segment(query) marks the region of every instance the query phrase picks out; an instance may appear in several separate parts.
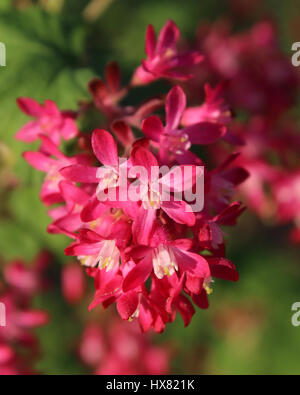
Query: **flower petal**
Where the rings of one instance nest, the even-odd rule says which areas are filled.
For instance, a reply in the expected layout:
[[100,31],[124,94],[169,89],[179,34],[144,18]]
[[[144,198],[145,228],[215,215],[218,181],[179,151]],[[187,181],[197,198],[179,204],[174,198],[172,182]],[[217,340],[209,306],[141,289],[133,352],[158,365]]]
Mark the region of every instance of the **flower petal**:
[[116,62],[112,61],[107,64],[105,71],[105,79],[108,87],[112,93],[117,93],[119,90],[121,86],[121,74],[119,66]]
[[41,171],[48,172],[52,166],[56,166],[57,165],[57,161],[56,160],[45,155],[39,152],[28,152],[23,152],[23,156],[28,163],[33,167]]
[[40,125],[38,121],[31,121],[27,123],[16,133],[15,138],[22,141],[27,142],[29,143],[34,141],[38,138],[41,131]]
[[177,129],[184,110],[186,106],[186,97],[184,91],[178,86],[174,86],[170,91],[167,96],[166,101],[166,129],[171,131]]
[[156,210],[152,209],[146,210],[142,207],[140,207],[133,222],[132,229],[133,234],[133,238],[136,244],[149,245],[153,230],[153,227],[156,216]]
[[176,300],[175,305],[183,319],[185,327],[189,325],[190,322],[192,317],[195,313],[195,310],[192,304],[187,297],[185,297],[182,293]]
[[93,150],[96,156],[101,163],[108,166],[118,166],[118,156],[117,147],[115,142],[111,134],[105,130],[101,129],[95,129],[92,135],[92,144]]
[[192,211],[191,207],[186,203],[183,201],[175,202],[177,201],[172,201],[168,202],[162,202],[161,204],[161,208],[166,212],[168,216],[178,223],[185,224],[189,226],[193,226],[195,223],[195,215]]
[[233,281],[238,281],[239,277],[238,273],[235,268],[235,267],[232,262],[224,258],[217,258],[207,257],[207,261],[208,261],[212,276],[226,280]]
[[123,145],[126,147],[132,144],[134,140],[134,136],[132,131],[129,125],[125,122],[121,120],[117,120],[111,125],[111,129],[112,129],[116,137],[121,143]]
[[138,293],[134,291],[131,291],[124,294],[118,299],[117,305],[117,309],[122,319],[128,321],[133,315],[136,311],[138,307],[139,303],[139,297]]
[[101,215],[108,210],[108,206],[100,202],[96,196],[93,196],[86,204],[82,210],[81,213],[81,218],[83,222],[90,222],[100,218]]
[[136,288],[143,284],[147,279],[151,273],[153,265],[152,264],[151,255],[148,255],[144,258],[138,263],[136,265],[127,275],[124,280],[123,285],[123,292],[127,292]]
[[147,31],[146,34],[145,51],[148,56],[149,59],[151,59],[154,57],[156,44],[156,35],[154,30],[153,25],[148,25]]
[[24,98],[19,98],[17,99],[17,103],[20,109],[26,114],[33,117],[40,117],[44,114],[44,109],[42,105],[35,101],[34,99],[26,97],[22,97]]
[[159,35],[156,50],[156,54],[159,55],[164,55],[167,49],[172,48],[170,49],[174,49],[175,45],[178,40],[180,36],[180,31],[176,24],[171,20],[168,20],[164,26],[161,30]]
[[226,127],[220,124],[207,122],[203,122],[186,127],[182,131],[188,135],[190,140],[194,144],[210,144],[214,143],[220,139],[226,132]]
[[64,139],[67,140],[74,138],[78,133],[78,129],[74,120],[70,118],[66,118],[63,123],[63,125],[60,131]]
[[147,173],[148,174],[141,174],[139,178],[140,178],[142,182],[149,182],[150,180],[151,173],[153,169],[151,168],[157,168],[158,170],[158,163],[156,158],[149,150],[145,148],[140,146],[132,150],[131,157],[133,167],[134,166],[138,166],[145,169]]
[[100,181],[97,177],[97,172],[98,168],[94,167],[86,166],[78,164],[74,164],[63,168],[60,171],[61,175],[68,180],[76,182],[87,183],[97,183]]
[[198,254],[182,250],[173,247],[173,250],[178,263],[179,269],[184,272],[190,272],[200,277],[205,278],[209,277],[211,275],[208,263],[205,258]]
[[153,141],[158,142],[160,141],[160,138],[164,131],[164,128],[162,122],[158,116],[150,116],[143,121],[142,126],[142,130],[146,137]]

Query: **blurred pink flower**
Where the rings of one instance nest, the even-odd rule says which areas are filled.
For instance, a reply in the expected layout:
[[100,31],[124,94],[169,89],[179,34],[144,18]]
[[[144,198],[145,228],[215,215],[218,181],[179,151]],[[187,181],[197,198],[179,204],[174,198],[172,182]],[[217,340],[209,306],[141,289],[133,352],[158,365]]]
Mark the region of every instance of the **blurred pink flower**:
[[59,111],[55,103],[50,100],[46,100],[44,107],[33,99],[24,97],[17,100],[17,104],[24,113],[36,119],[27,123],[26,125],[22,127],[16,135],[17,139],[28,143],[37,140],[41,135],[49,137],[55,144],[59,144],[61,137],[66,140],[71,139],[78,135],[78,130],[74,120],[75,114],[68,111]]
[[143,374],[150,375],[168,374],[169,368],[169,353],[165,347],[152,345],[149,336],[145,337],[139,331],[137,326],[124,323],[117,323],[112,322],[108,333],[97,324],[88,324],[86,327],[82,336],[79,348],[79,355],[82,361],[93,369],[96,375],[141,375]]

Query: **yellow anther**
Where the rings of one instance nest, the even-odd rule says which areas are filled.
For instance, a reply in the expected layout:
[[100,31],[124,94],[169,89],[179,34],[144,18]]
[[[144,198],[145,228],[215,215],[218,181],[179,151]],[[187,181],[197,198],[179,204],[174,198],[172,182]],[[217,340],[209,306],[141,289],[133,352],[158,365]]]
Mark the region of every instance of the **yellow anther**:
[[123,213],[122,209],[118,209],[113,215],[116,222],[117,221],[122,217]]
[[205,290],[208,296],[209,295],[213,293],[213,289],[206,284],[204,282],[203,287]]
[[104,268],[109,266],[111,264],[112,260],[112,258],[111,257],[107,257],[103,260],[102,256],[101,258],[100,256],[100,261],[98,262],[101,262],[101,269],[105,269]]
[[82,258],[79,260],[82,266],[85,266],[86,264],[86,260],[87,262],[88,257],[83,257],[85,258]]
[[93,230],[100,224],[100,220],[98,219],[95,220],[90,222],[90,224],[89,224],[91,229]]
[[174,50],[170,48],[168,48],[165,53],[165,57],[170,57],[174,55]]

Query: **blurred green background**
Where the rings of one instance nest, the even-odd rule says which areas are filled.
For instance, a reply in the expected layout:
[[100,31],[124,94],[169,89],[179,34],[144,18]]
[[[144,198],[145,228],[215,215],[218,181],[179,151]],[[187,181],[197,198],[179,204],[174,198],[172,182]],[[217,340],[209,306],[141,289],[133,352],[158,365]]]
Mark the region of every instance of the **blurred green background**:
[[[39,200],[39,190],[43,176],[28,166],[21,157],[21,153],[36,146],[28,147],[12,137],[27,119],[18,109],[15,103],[18,96],[29,96],[41,101],[48,99],[55,100],[60,108],[75,108],[78,101],[89,97],[86,85],[91,76],[101,76],[107,61],[117,60],[121,66],[124,81],[128,81],[133,70],[144,56],[144,36],[147,25],[151,23],[159,30],[169,17],[177,23],[186,39],[193,39],[197,25],[205,21],[215,21],[220,18],[228,17],[235,18],[234,31],[247,28],[264,16],[272,16],[278,23],[282,48],[290,57],[291,43],[300,39],[300,29],[295,28],[299,1],[255,1],[258,5],[256,11],[244,18],[236,18],[230,1],[210,0],[150,0],[102,0],[98,1],[78,0],[20,1],[0,0],[0,41],[7,45],[7,67],[0,68],[0,253],[3,260],[20,257],[30,261],[41,248],[49,248],[55,255],[57,264],[52,271],[57,285],[51,292],[36,301],[37,305],[50,311],[53,320],[50,325],[40,330],[44,355],[38,366],[41,371],[51,374],[77,374],[86,373],[71,350],[81,330],[82,317],[88,314],[86,305],[80,305],[75,313],[65,305],[59,289],[59,265],[67,261],[62,251],[69,241],[62,236],[50,236],[45,230],[50,221],[44,207]],[[154,337],[157,343],[167,344],[173,350],[172,373],[242,374],[259,373],[300,373],[300,328],[291,325],[291,305],[300,300],[300,252],[288,242],[286,229],[262,223],[247,212],[234,230],[228,230],[228,254],[240,271],[240,282],[232,284],[220,280],[215,282],[209,310],[197,312],[188,328],[184,328],[180,319],[168,326],[164,334]],[[167,89],[162,85],[152,89]]]

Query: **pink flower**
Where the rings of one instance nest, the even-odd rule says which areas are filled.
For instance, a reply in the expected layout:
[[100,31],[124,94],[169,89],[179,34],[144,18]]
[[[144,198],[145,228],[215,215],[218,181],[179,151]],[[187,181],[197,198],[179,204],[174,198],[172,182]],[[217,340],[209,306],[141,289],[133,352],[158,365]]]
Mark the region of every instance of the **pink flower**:
[[146,281],[152,272],[158,279],[162,279],[165,276],[171,276],[178,272],[179,278],[185,273],[190,273],[205,279],[209,278],[210,274],[207,262],[202,256],[188,251],[191,245],[189,240],[182,239],[168,244],[159,244],[155,247],[140,247],[138,250],[140,260],[137,264],[128,274],[124,279],[123,288],[125,292],[136,288]]
[[[88,87],[91,95],[92,95],[94,104],[101,112],[107,116],[108,120],[108,125],[111,121],[116,123],[116,127],[112,126],[117,138],[121,137],[120,141],[124,144],[124,137],[130,138],[131,133],[127,126],[124,130],[124,125],[119,124],[119,121],[125,121],[132,126],[139,127],[141,122],[144,117],[163,104],[161,99],[157,98],[150,99],[137,106],[126,106],[124,107],[120,105],[121,100],[125,97],[129,90],[129,87],[121,88],[121,73],[118,64],[114,62],[110,62],[106,67],[105,72],[105,79],[95,78],[90,81]],[[81,110],[86,111],[84,105]]]
[[126,172],[127,166],[131,164],[125,160],[120,164],[120,161],[118,155],[117,146],[113,138],[110,133],[101,129],[93,131],[92,138],[92,147],[96,157],[105,167],[97,167],[99,168],[79,164],[71,165],[60,169],[61,178],[62,177],[74,182],[88,183],[97,185],[97,187],[91,198],[86,204],[82,213],[82,218],[86,221],[91,221],[103,211],[103,205],[99,196],[108,188],[112,189],[119,186],[119,181],[120,171],[124,168],[126,178],[127,176]]
[[59,144],[61,137],[66,140],[71,139],[78,135],[78,130],[74,121],[75,115],[70,112],[60,112],[54,102],[46,99],[44,107],[31,98],[19,98],[16,103],[24,113],[36,119],[29,122],[19,130],[20,131],[16,134],[16,138],[21,141],[30,142],[37,140],[40,136],[40,135],[47,136],[57,145]]
[[47,228],[48,232],[53,234],[60,233],[65,234],[73,239],[75,237],[74,232],[81,228],[85,226],[81,218],[81,213],[83,208],[90,197],[90,195],[82,189],[77,187],[70,182],[66,181],[61,181],[59,184],[59,188],[63,199],[65,203],[65,205],[57,207],[49,211],[48,214],[55,220]]
[[95,106],[111,118],[122,115],[123,113],[122,108],[117,104],[123,97],[127,92],[127,88],[121,89],[121,74],[119,66],[116,62],[111,62],[106,66],[105,73],[105,80],[103,81],[99,78],[92,79],[89,83],[89,90],[93,98]]
[[149,24],[146,35],[146,49],[147,59],[142,61],[142,65],[135,70],[131,83],[133,86],[147,84],[159,78],[167,78],[183,80],[189,79],[193,76],[183,71],[178,71],[178,69],[188,66],[196,64],[202,61],[203,57],[196,51],[191,51],[180,53],[179,54],[176,48],[176,44],[179,39],[180,35],[179,29],[173,21],[169,20],[162,29],[156,42],[155,32],[153,26]]
[[225,133],[226,129],[222,124],[211,122],[203,121],[181,129],[179,127],[180,122],[186,106],[186,97],[182,89],[176,85],[168,94],[166,100],[166,126],[164,127],[160,119],[156,116],[151,116],[143,121],[142,128],[144,134],[159,146],[160,158],[162,162],[168,162],[175,159],[180,163],[190,163],[195,161],[195,155],[188,151],[192,144],[210,144],[214,143],[222,137]]
[[52,258],[51,254],[46,251],[41,251],[36,257],[33,262],[31,266],[27,265],[21,260],[15,260],[6,265],[3,272],[6,283],[18,294],[22,296],[23,300],[27,299],[32,297],[35,293],[43,291],[47,289],[49,285],[49,283],[46,279],[45,273],[48,268]]
[[63,202],[63,199],[59,185],[64,179],[60,172],[61,169],[69,165],[77,163],[89,163],[89,158],[82,155],[80,156],[70,158],[61,153],[57,147],[52,141],[52,140],[45,136],[41,136],[42,144],[41,150],[38,152],[33,152],[29,151],[24,153],[23,155],[30,165],[37,169],[46,173],[46,177],[41,190],[41,200],[47,205]]
[[87,365],[93,368],[98,367],[105,357],[106,347],[105,340],[101,329],[98,325],[92,324],[88,324],[85,328],[81,338],[79,347],[78,352],[80,359]]
[[[101,236],[100,234],[88,229],[82,229],[76,242],[72,243],[65,251],[66,255],[78,256],[78,258],[84,267],[93,268],[98,267],[107,271],[119,268],[120,258],[120,249],[126,245],[126,241],[130,239],[130,230],[125,222],[121,222],[116,229],[112,228],[112,231],[105,237]],[[124,236],[122,239],[115,237],[120,235]]]
[[199,246],[204,249],[211,250],[218,250],[219,247],[223,245],[223,233],[220,226],[222,225],[231,226],[235,225],[238,217],[241,215],[246,208],[241,202],[234,202],[223,209],[219,214],[212,218],[201,215],[198,216],[196,225],[198,233],[198,238]]
[[230,122],[232,118],[232,114],[228,104],[224,102],[222,95],[224,90],[224,84],[219,84],[213,89],[209,84],[205,84],[204,88],[205,90],[205,101],[202,105],[188,108],[184,112],[181,121],[182,125],[187,126],[195,124],[201,122],[215,122],[221,124],[226,125]]
[[[133,166],[139,166],[145,168],[146,172],[139,177],[140,184],[139,189],[143,208],[140,209],[139,214],[135,217],[135,221],[145,221],[144,216],[147,216],[145,226],[150,228],[155,218],[156,210],[161,208],[170,218],[179,223],[191,226],[195,223],[195,217],[192,209],[187,203],[182,200],[176,201],[170,194],[170,192],[181,192],[186,188],[191,188],[195,182],[196,178],[200,176],[200,170],[194,166],[190,166],[190,174],[194,176],[194,180],[190,179],[188,184],[184,177],[187,172],[187,165],[175,168],[163,176],[159,178],[158,169],[159,169],[158,162],[154,155],[148,150],[142,147],[138,147],[132,151],[131,159]],[[149,213],[143,212],[143,209],[149,211]]]
[[85,279],[83,271],[77,263],[69,263],[63,267],[62,272],[62,279],[61,277],[62,285],[62,290],[65,300],[70,304],[75,304],[79,302],[83,298],[85,291]]

